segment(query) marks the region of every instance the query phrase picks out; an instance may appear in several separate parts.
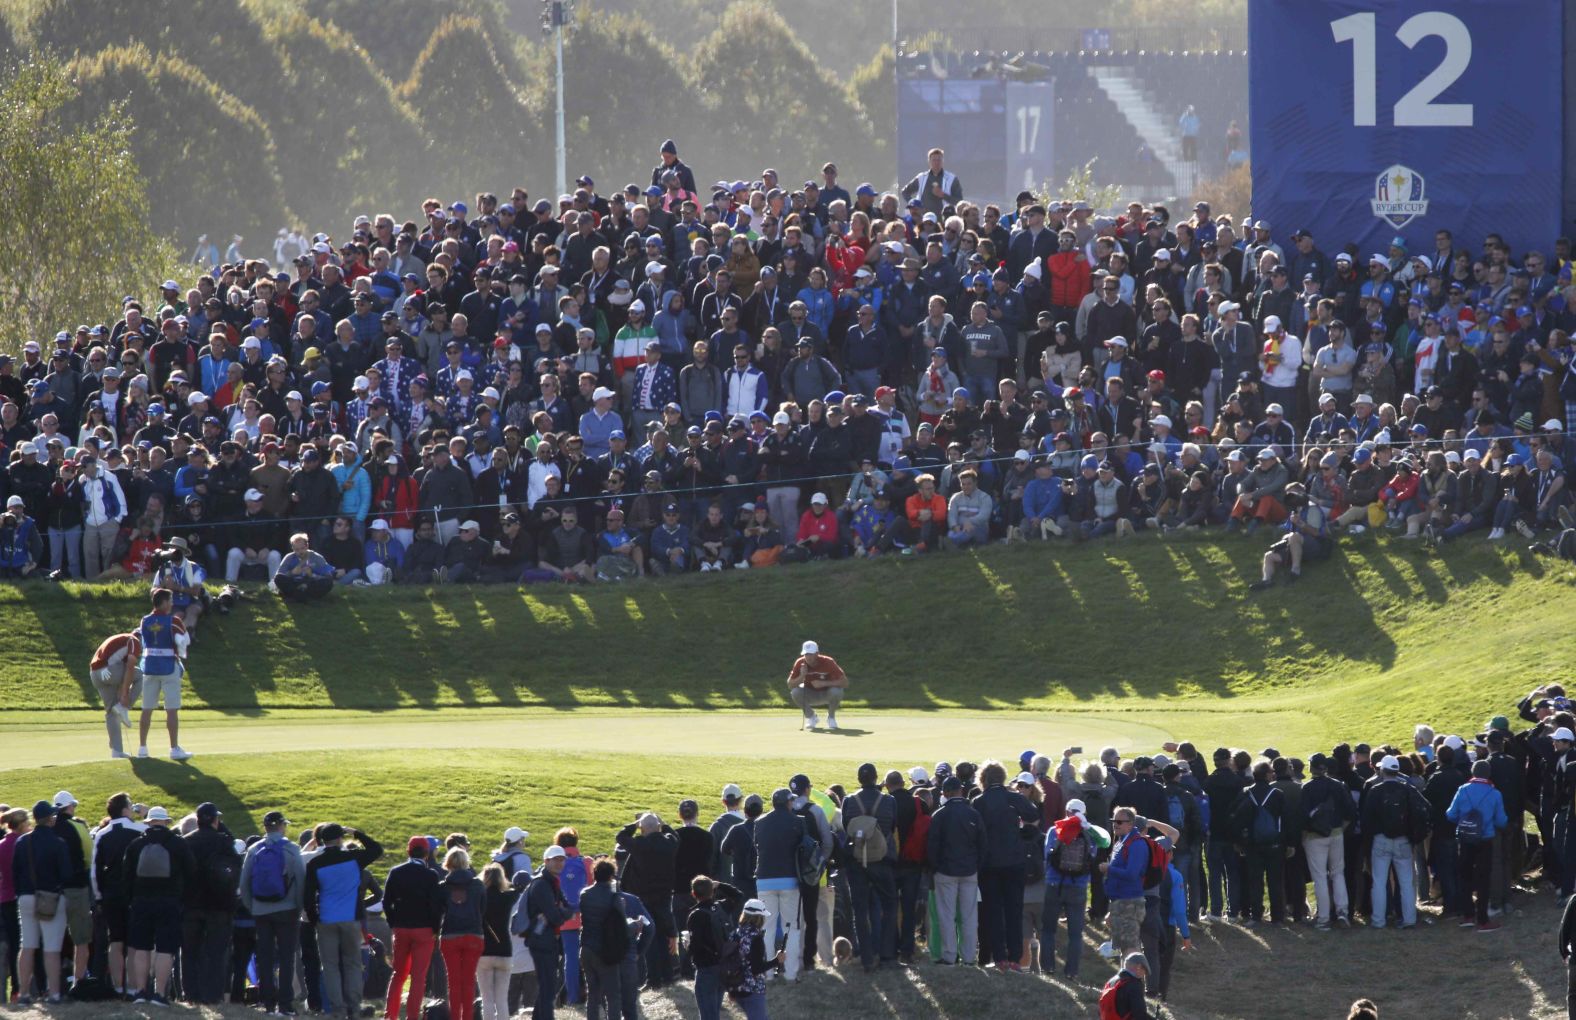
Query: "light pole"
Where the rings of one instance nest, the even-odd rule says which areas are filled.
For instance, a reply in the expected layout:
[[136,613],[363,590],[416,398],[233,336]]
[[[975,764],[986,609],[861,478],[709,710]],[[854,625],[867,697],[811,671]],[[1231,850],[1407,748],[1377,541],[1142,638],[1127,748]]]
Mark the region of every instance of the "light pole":
[[563,47],[564,26],[572,12],[574,0],[543,0],[542,25],[544,34],[551,34],[554,38],[556,68],[555,73],[555,84],[556,182],[557,194],[564,194],[567,190],[565,116],[564,109],[564,80]]

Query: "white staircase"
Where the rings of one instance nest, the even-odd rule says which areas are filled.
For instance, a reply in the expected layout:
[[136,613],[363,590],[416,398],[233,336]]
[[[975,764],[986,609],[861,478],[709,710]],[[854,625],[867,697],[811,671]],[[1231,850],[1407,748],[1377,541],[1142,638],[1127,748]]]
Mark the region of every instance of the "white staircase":
[[[1087,70],[1100,88],[1128,121],[1173,178],[1178,198],[1189,199],[1197,177],[1197,164],[1184,162],[1181,157],[1180,135],[1174,120],[1157,108],[1146,96],[1137,76],[1128,68],[1109,66],[1094,66]],[[1153,186],[1123,187],[1125,198],[1155,198]]]

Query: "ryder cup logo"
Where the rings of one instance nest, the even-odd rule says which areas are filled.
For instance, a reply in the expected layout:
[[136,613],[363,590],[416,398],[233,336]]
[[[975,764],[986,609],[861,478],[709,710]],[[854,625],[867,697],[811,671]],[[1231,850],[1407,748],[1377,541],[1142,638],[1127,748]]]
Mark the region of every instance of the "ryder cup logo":
[[1395,228],[1400,228],[1418,216],[1426,214],[1429,202],[1425,198],[1424,178],[1414,170],[1400,165],[1393,165],[1378,176],[1370,204],[1374,215],[1386,221]]

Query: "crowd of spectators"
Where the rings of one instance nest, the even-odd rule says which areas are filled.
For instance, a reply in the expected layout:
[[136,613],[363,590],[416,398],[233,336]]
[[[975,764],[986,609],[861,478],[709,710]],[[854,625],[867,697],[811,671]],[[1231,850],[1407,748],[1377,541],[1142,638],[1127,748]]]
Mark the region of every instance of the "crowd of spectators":
[[[401,863],[384,871],[385,847],[369,833],[331,821],[295,828],[281,809],[261,815],[261,833],[233,832],[212,802],[182,818],[115,793],[96,824],[68,790],[27,808],[0,808],[0,969],[4,999],[125,998],[161,1006],[178,997],[197,1004],[250,1003],[269,1013],[359,1017],[364,999],[382,1001],[387,1020],[419,1020],[431,998],[447,998],[450,1017],[500,1020],[533,1003],[537,1020],[551,1018],[556,1003],[591,1000],[594,1015],[637,1017],[636,994],[691,980],[701,1017],[718,1018],[725,993],[753,1020],[765,1016],[765,985],[827,967],[976,966],[1000,973],[1034,970],[1061,981],[1083,982],[1086,943],[1121,968],[1105,988],[1123,1017],[1144,1017],[1144,996],[1167,998],[1198,926],[1307,925],[1314,932],[1446,924],[1490,936],[1531,902],[1533,882],[1567,900],[1576,884],[1572,805],[1576,789],[1576,712],[1562,687],[1547,685],[1464,737],[1419,724],[1409,747],[1342,744],[1307,756],[1170,742],[1145,755],[1022,752],[1013,768],[996,761],[859,767],[849,786],[801,773],[760,794],[729,783],[710,822],[695,798],[680,802],[670,825],[647,803],[598,855],[572,827],[557,829],[534,866],[525,829],[511,826],[490,855],[464,834],[410,836]],[[1568,917],[1559,937],[1566,954],[1574,926]]]
[[341,584],[627,580],[648,575],[767,566],[828,557],[910,555],[989,542],[1212,529],[1279,532],[1261,583],[1327,554],[1335,537],[1377,528],[1432,542],[1519,532],[1544,552],[1576,554],[1564,461],[1576,411],[1570,240],[1515,254],[1494,234],[1470,251],[1442,227],[1424,241],[1398,234],[1383,253],[1317,245],[1316,224],[1287,231],[1196,205],[1187,219],[1136,201],[1117,215],[1020,193],[1012,209],[973,201],[940,152],[901,190],[845,189],[833,163],[798,188],[768,168],[754,181],[719,181],[703,189],[669,141],[647,181],[602,195],[588,175],[557,199],[479,194],[471,202],[424,200],[416,217],[357,216],[346,236],[304,235],[275,256],[201,267],[196,284],[127,298],[117,322],[69,328],[1,360],[0,575],[119,579],[152,574],[161,548],[178,538],[205,579],[273,581],[283,595],[314,598]]

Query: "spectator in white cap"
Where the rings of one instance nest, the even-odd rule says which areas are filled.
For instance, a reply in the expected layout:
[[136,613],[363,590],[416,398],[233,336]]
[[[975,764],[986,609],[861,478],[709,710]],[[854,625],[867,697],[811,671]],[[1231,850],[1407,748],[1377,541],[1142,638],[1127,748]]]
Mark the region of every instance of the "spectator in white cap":
[[1364,796],[1361,811],[1360,831],[1370,839],[1370,865],[1372,880],[1372,902],[1371,927],[1382,930],[1387,924],[1389,875],[1394,872],[1397,885],[1402,929],[1412,929],[1417,922],[1414,886],[1413,843],[1420,843],[1429,831],[1430,808],[1422,795],[1401,776],[1401,764],[1395,755],[1387,755],[1380,761],[1377,779]]
[[395,537],[388,521],[380,518],[372,521],[368,528],[368,535],[364,543],[365,577],[369,584],[376,585],[391,583],[401,574],[404,564],[405,544]]
[[[1276,291],[1271,290],[1261,296],[1258,309],[1262,317],[1262,331],[1264,339],[1259,361],[1265,400],[1281,404],[1286,410],[1288,419],[1298,420],[1297,380],[1302,364],[1301,341],[1285,330],[1280,314],[1263,314]],[[1271,275],[1277,287],[1290,292],[1285,285],[1285,275],[1283,270],[1277,275]]]
[[609,453],[609,438],[612,432],[622,430],[624,425],[622,418],[613,410],[617,394],[607,386],[596,386],[591,395],[592,407],[580,417],[578,431],[583,440],[583,451],[587,459],[593,460]]
[[241,516],[230,523],[226,529],[226,581],[232,583],[239,581],[243,572],[250,568],[262,567],[270,579],[277,572],[282,558],[283,537],[281,523],[264,509],[264,493],[256,487],[247,489],[243,496],[243,511]]
[[784,951],[779,951],[769,957],[765,947],[772,939],[765,928],[772,915],[761,899],[749,899],[744,905],[737,929],[742,967],[742,977],[730,990],[735,1002],[740,1006],[748,1020],[767,1020],[765,989],[768,970],[784,958]]
[[844,671],[833,658],[820,652],[817,642],[809,639],[803,643],[800,656],[795,660],[788,677],[790,699],[803,711],[803,729],[815,730],[820,723],[815,708],[825,706],[828,712],[828,731],[837,731],[836,712],[842,701],[848,685],[848,679]]
[[512,879],[517,872],[531,873],[531,858],[524,848],[524,842],[530,833],[519,826],[510,826],[504,831],[501,844],[490,860],[503,868],[506,878]]

